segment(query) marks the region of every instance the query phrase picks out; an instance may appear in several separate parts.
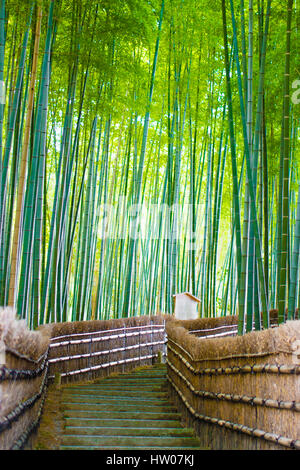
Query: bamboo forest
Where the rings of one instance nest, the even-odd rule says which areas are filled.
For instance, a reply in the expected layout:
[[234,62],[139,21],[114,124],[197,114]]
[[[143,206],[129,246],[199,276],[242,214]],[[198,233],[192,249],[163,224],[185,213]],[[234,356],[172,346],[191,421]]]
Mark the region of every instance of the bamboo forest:
[[199,317],[238,316],[238,334],[268,328],[270,311],[277,308],[279,323],[296,318],[300,301],[299,277],[300,213],[299,131],[300,125],[300,6],[295,0],[0,0],[0,305],[13,307],[32,329],[50,322],[115,319],[143,315],[173,314],[173,295],[188,291],[201,300],[198,310]]

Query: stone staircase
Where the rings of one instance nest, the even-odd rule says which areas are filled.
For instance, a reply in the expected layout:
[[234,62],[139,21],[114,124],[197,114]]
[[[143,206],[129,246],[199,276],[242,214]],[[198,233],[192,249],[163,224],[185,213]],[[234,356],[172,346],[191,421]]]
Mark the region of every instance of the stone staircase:
[[192,429],[184,428],[181,423],[181,417],[174,405],[169,399],[167,391],[166,367],[163,363],[152,367],[141,368],[129,373],[114,375],[83,385],[67,385],[62,388],[61,399],[61,406],[63,417],[62,437],[60,435],[60,450],[111,450],[146,450],[151,449],[170,450],[200,449],[200,445]]

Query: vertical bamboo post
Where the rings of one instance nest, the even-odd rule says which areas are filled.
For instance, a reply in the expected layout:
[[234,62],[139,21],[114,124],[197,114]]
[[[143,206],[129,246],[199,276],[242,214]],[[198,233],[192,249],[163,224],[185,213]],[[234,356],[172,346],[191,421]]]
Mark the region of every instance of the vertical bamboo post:
[[125,372],[125,367],[126,351],[126,332],[125,323],[123,326],[123,336],[124,334],[123,341],[123,355],[122,353],[123,360],[122,371]]
[[153,321],[151,318],[150,322],[151,330],[150,336],[151,350],[151,360],[152,364],[154,363],[154,359],[153,346]]

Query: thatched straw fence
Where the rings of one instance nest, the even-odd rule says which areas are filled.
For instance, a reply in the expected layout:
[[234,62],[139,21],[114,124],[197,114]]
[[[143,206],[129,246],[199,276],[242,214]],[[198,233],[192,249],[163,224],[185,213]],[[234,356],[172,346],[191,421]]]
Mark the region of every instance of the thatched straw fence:
[[21,449],[28,445],[34,431],[38,426],[47,392],[47,386],[56,378],[61,382],[86,381],[115,372],[122,372],[138,366],[152,364],[163,356],[166,351],[165,320],[164,316],[130,318],[119,320],[78,322],[44,325],[34,332],[27,329],[25,322],[16,320],[14,312],[10,309],[1,309],[0,314],[0,450]]
[[193,426],[204,448],[223,449],[300,449],[300,320],[291,321],[277,327],[277,311],[271,311],[271,329],[249,333],[241,337],[237,336],[237,317],[180,321],[170,316],[136,317],[118,320],[77,322],[46,325],[33,332],[27,329],[24,322],[15,320],[13,311],[0,309],[0,449],[19,449],[28,444],[41,416],[48,386],[55,378],[61,382],[86,381],[116,372],[123,372],[136,367],[151,364],[167,353],[166,359],[170,393],[181,410],[186,425]]
[[184,423],[194,427],[203,447],[218,450],[246,449],[250,450],[263,449],[300,449],[300,320],[290,321],[277,327],[276,310],[271,315],[272,328],[262,331],[248,333],[243,336],[236,336],[237,317],[231,317],[167,322],[166,327],[168,342],[167,359],[168,377],[170,392],[182,412]]
[[41,328],[51,336],[49,356],[49,379],[53,380],[57,374],[63,383],[75,381],[90,380],[116,372],[122,372],[143,365],[150,365],[157,360],[159,354],[166,354],[165,320],[164,316],[144,316],[142,317],[134,317],[117,320],[111,320],[80,322],[73,322],[47,325]]
[[24,321],[16,321],[14,311],[10,309],[0,309],[0,341],[1,345],[0,362],[0,449],[2,450],[22,448],[39,422],[45,398],[48,376],[48,363],[49,337],[46,331],[42,332],[34,332],[28,330]]

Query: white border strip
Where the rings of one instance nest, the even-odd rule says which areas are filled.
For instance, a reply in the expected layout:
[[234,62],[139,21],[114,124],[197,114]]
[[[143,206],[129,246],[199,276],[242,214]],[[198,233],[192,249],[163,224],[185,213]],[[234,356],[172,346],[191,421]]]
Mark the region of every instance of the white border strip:
[[[75,340],[63,341],[58,343],[54,343],[50,344],[50,349],[57,347],[78,344],[90,343],[97,342],[114,339],[121,338],[128,338],[134,336],[143,335],[151,333],[157,333],[163,332],[166,331],[162,328],[159,330],[155,330],[157,331],[153,332],[153,330],[141,331],[129,333],[125,333],[113,335],[105,336],[100,336],[96,338],[92,338],[79,340]],[[99,331],[95,333],[102,333],[102,331]],[[91,336],[91,334],[87,333],[89,334],[84,334],[90,336]],[[122,332],[125,329],[121,329]],[[74,336],[79,336],[77,335],[71,335]],[[116,330],[111,330],[114,331]]]

